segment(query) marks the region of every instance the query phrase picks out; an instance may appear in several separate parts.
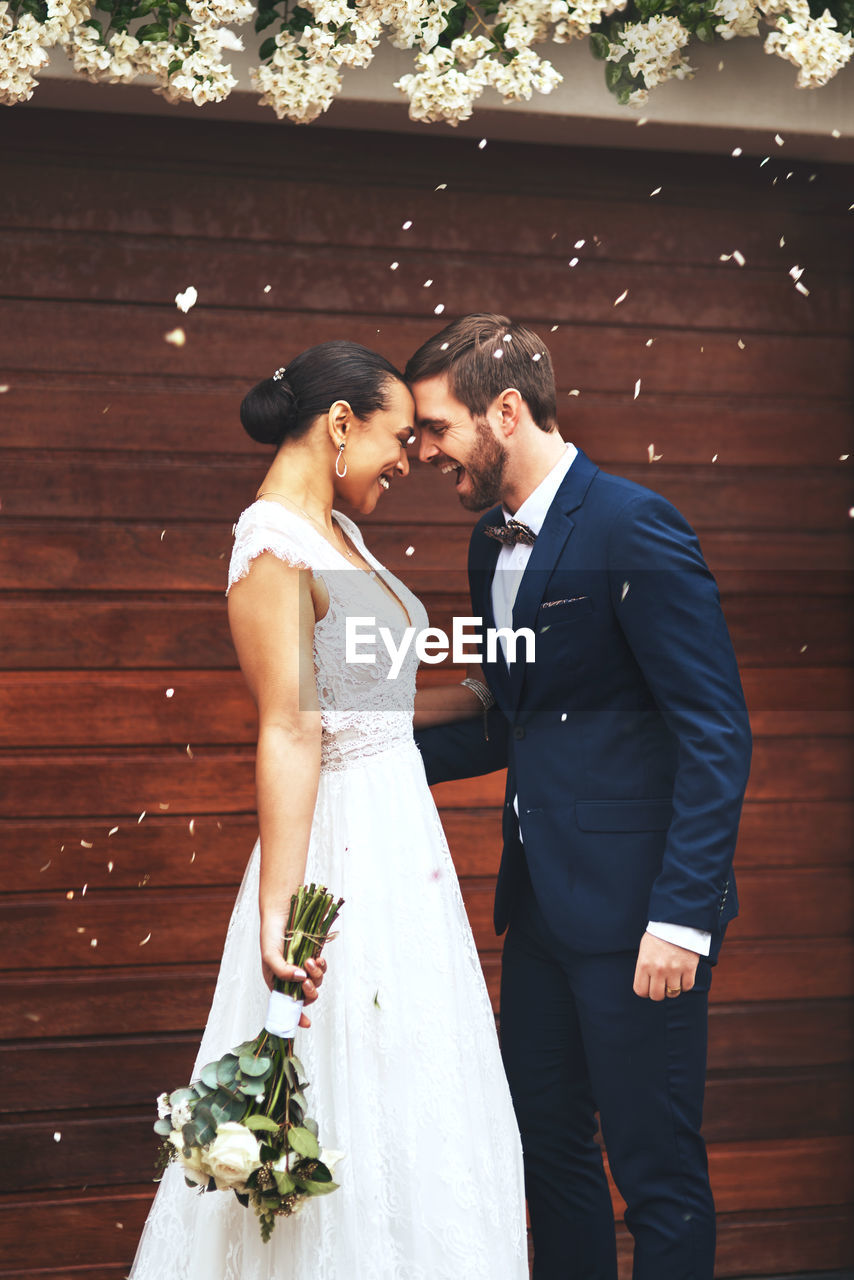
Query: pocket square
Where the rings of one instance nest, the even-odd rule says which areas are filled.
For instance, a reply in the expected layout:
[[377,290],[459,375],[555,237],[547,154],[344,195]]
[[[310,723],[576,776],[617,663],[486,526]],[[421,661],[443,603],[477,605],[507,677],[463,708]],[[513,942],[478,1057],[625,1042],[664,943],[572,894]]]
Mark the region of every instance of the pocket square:
[[545,609],[561,605],[566,605],[588,599],[589,597],[582,595],[564,599],[545,602],[541,604],[540,608],[544,610]]

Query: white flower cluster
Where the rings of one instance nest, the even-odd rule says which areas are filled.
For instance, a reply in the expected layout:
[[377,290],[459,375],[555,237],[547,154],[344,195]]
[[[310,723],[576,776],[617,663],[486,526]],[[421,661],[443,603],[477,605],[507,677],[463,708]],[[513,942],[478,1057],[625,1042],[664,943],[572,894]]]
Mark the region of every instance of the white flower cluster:
[[[415,67],[395,84],[409,99],[412,119],[456,124],[471,117],[475,102],[490,87],[509,103],[554,90],[562,76],[532,47],[549,39],[559,44],[587,36],[606,18],[624,11],[629,0],[502,0],[495,12],[481,15],[473,2],[474,26],[446,46],[439,43],[456,0],[300,0],[311,19],[303,31],[278,30],[268,61],[249,70],[252,84],[279,117],[306,123],[327,110],[341,89],[343,69],[369,66],[383,35],[396,47],[415,50]],[[243,49],[233,28],[253,21],[259,0],[188,0],[187,36],[140,41],[134,33],[113,31],[105,19],[106,36],[87,24],[98,0],[46,0],[46,21],[10,9],[10,0],[0,0],[0,103],[15,103],[31,97],[51,46],[64,47],[77,73],[94,81],[128,82],[145,73],[156,78],[156,91],[171,101],[186,100],[198,105],[227,98],[237,84],[223,53]],[[765,50],[797,65],[799,88],[824,85],[854,57],[854,34],[839,32],[829,11],[814,19],[805,0],[714,0],[715,31],[722,39],[758,35],[761,15],[775,28],[765,41]],[[631,106],[646,102],[649,90],[665,80],[693,75],[682,52],[692,36],[674,14],[615,27],[608,59],[623,64],[643,85],[628,96]]]
[[737,37],[757,36],[759,32],[759,7],[755,0],[717,0],[711,11],[722,21],[715,26],[715,30],[723,39],[728,40]]
[[767,53],[779,55],[799,68],[796,83],[799,88],[813,88],[823,86],[854,57],[854,34],[838,32],[835,19],[827,9],[817,18],[812,17],[806,0],[760,0],[762,10],[768,19],[776,19],[776,29],[766,37],[764,48]]
[[669,79],[692,78],[694,70],[682,57],[682,51],[692,36],[676,17],[656,14],[645,22],[626,24],[619,33],[619,41],[611,44],[607,60],[620,62],[628,49],[633,56],[627,65],[631,75],[643,78],[645,87],[633,92],[629,99],[630,105],[641,106],[648,100],[648,90]]
[[10,12],[9,0],[0,0],[0,103],[10,105],[30,99],[37,85],[36,73],[49,62],[48,49],[63,42],[68,32],[77,27],[88,18],[91,4],[78,0],[47,0],[47,14],[45,23],[40,23],[30,14],[21,14],[16,21]]

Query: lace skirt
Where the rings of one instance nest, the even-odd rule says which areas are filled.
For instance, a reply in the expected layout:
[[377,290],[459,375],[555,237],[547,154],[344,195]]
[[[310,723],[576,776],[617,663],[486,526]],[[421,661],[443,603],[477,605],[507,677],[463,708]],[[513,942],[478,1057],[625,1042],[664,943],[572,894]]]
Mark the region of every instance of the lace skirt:
[[[322,774],[305,875],[345,898],[337,936],[326,952],[330,967],[308,1030],[297,1032],[296,1049],[310,1082],[309,1109],[319,1122],[322,1144],[346,1153],[335,1173],[341,1189],[307,1204],[299,1216],[278,1222],[269,1244],[262,1244],[255,1217],[228,1193],[202,1193],[186,1188],[179,1168],[167,1169],[144,1230],[130,1280],[462,1280],[528,1280],[521,1147],[498,1047],[493,1016],[454,869],[417,749],[411,742]],[[260,1030],[268,1002],[258,956],[258,847],[256,843],[231,919],[214,1000],[194,1071]],[[152,1095],[178,1082],[152,1081]]]

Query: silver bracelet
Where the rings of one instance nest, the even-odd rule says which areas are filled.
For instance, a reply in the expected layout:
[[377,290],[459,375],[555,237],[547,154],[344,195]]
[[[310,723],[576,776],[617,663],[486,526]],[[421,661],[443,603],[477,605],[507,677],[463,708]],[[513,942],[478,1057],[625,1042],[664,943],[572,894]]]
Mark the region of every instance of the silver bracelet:
[[472,691],[480,702],[483,709],[484,740],[489,741],[488,726],[488,713],[491,707],[495,705],[495,700],[487,685],[483,682],[472,677],[468,677],[460,682],[462,687],[466,687]]

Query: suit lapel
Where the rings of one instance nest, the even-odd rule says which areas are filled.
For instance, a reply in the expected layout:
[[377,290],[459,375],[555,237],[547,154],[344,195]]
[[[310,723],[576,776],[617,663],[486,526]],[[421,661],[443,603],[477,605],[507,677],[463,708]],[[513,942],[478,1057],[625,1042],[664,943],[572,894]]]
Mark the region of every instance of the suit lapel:
[[[571,513],[581,506],[598,469],[580,449],[549,509],[532,551],[519,586],[513,610],[513,630],[527,627],[535,630],[536,616],[548,583],[575,525]],[[510,668],[511,704],[514,711],[518,703],[524,681],[526,663],[518,661]],[[520,644],[519,651],[524,652]]]

